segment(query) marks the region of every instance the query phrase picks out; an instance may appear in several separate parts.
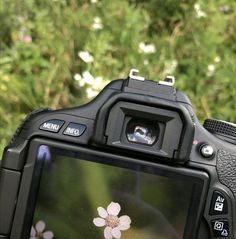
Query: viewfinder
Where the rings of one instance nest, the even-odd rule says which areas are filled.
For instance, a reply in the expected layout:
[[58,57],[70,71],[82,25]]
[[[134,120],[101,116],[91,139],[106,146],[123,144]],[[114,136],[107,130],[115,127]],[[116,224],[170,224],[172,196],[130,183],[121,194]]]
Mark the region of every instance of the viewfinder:
[[159,136],[160,130],[157,122],[156,121],[148,120],[140,118],[133,118],[127,123],[126,133],[128,141],[141,144],[152,145],[157,141]]

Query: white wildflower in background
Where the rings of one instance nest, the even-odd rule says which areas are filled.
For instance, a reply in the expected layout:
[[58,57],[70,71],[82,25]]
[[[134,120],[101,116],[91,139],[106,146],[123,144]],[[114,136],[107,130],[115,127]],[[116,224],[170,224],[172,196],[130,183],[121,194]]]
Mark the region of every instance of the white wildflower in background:
[[98,207],[97,210],[100,217],[95,218],[93,219],[93,223],[98,227],[105,227],[104,231],[104,235],[105,239],[112,239],[113,237],[117,239],[121,238],[121,231],[124,231],[129,229],[130,228],[131,220],[129,216],[125,215],[118,217],[118,215],[121,209],[121,207],[119,203],[111,202],[108,206],[106,211],[103,207]]
[[148,65],[149,63],[149,62],[146,58],[143,62],[144,65]]
[[80,74],[76,73],[74,76],[74,78],[76,81],[80,81],[82,78]]
[[96,2],[97,4],[97,0],[91,0],[91,3],[95,4]]
[[27,29],[24,27],[23,27],[19,30],[18,37],[21,42],[28,44],[26,43],[31,43],[32,41],[32,37],[28,34],[27,33]]
[[144,42],[140,42],[139,45],[139,52],[142,53],[148,54],[152,54],[156,52],[156,49],[154,44],[145,44]]
[[16,16],[16,19],[18,23],[22,24],[27,20],[27,16],[19,15],[21,16]]
[[78,55],[84,62],[89,63],[93,62],[94,58],[93,57],[89,52],[85,51],[80,51],[79,50]]
[[93,76],[92,76],[90,72],[86,71],[85,70],[82,74],[82,76],[78,75],[80,74],[75,74],[74,78],[75,77],[76,77],[75,79],[79,81],[79,85],[82,87],[86,84],[90,85],[94,85],[93,84],[95,80]]
[[105,85],[104,86],[104,81],[102,77],[100,75],[98,78],[97,76],[94,80],[93,87],[96,89],[100,89],[102,85],[103,88]]
[[22,42],[27,43],[31,43],[32,41],[32,37],[30,35],[26,35],[21,38],[20,39]]
[[165,62],[165,66],[164,73],[165,75],[170,74],[172,74],[176,69],[178,65],[178,61],[175,59],[168,61]]
[[91,27],[93,28],[91,29],[98,30],[103,29],[103,24],[101,18],[97,17],[96,16],[93,20],[93,23]]
[[87,88],[86,90],[87,96],[88,98],[92,98],[96,96],[99,92],[91,88]]
[[215,62],[218,63],[221,61],[221,58],[218,56],[217,55],[214,59]]
[[215,73],[217,64],[219,64],[221,60],[222,59],[218,56],[217,55],[214,59],[214,63],[210,64],[207,66],[207,70],[206,74],[208,77],[212,77],[214,74]]
[[230,11],[230,7],[227,5],[223,5],[219,7],[219,10],[224,13],[228,13]]
[[74,79],[77,81],[78,81],[80,87],[84,87],[86,84],[88,87],[86,90],[87,96],[88,98],[92,98],[98,94],[104,87],[107,83],[106,79],[105,81],[101,76],[96,77],[92,76],[92,74],[88,71],[84,71],[81,76],[79,73],[77,73],[74,75]]
[[216,68],[214,64],[210,64],[209,66],[208,64],[207,71],[206,75],[209,77],[213,76],[214,73]]
[[196,13],[196,17],[199,18],[205,18],[207,15],[201,8],[199,4],[197,3],[194,4],[194,9]]
[[52,231],[45,231],[46,225],[44,221],[38,221],[35,226],[36,227],[32,226],[30,235],[30,239],[53,239],[54,237],[54,235]]

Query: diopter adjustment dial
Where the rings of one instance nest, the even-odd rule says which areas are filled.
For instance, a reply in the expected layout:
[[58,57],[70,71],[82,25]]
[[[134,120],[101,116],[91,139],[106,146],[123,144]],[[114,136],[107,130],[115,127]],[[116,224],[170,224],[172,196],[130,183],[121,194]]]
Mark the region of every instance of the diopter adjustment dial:
[[236,124],[224,121],[212,119],[206,119],[203,126],[206,129],[217,137],[223,140],[231,143],[236,145]]

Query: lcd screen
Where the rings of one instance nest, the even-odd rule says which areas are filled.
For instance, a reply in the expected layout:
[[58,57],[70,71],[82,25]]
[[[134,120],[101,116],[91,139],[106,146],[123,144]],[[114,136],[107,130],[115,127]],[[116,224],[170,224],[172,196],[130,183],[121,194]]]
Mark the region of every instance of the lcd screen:
[[103,159],[96,155],[90,154],[86,154],[74,153],[69,156],[61,152],[44,147],[48,151],[45,157],[38,194],[31,232],[31,238],[60,239],[110,239],[114,238],[131,239],[183,239],[184,232],[194,186],[194,182],[182,178],[178,178],[147,165],[123,161],[117,161],[110,158]]

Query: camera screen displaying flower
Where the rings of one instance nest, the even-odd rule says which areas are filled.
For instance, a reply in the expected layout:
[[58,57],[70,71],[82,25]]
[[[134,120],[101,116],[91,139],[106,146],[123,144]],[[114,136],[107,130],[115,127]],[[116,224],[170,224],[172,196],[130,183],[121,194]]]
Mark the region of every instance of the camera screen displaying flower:
[[53,151],[50,156],[45,161],[38,196],[30,238],[39,239],[43,238],[58,239],[145,239],[183,239],[185,226],[193,189],[193,182],[184,179],[167,177],[164,173],[158,173],[150,166],[133,165],[113,161],[111,157],[106,163],[96,157],[83,154],[73,157],[63,156]]

